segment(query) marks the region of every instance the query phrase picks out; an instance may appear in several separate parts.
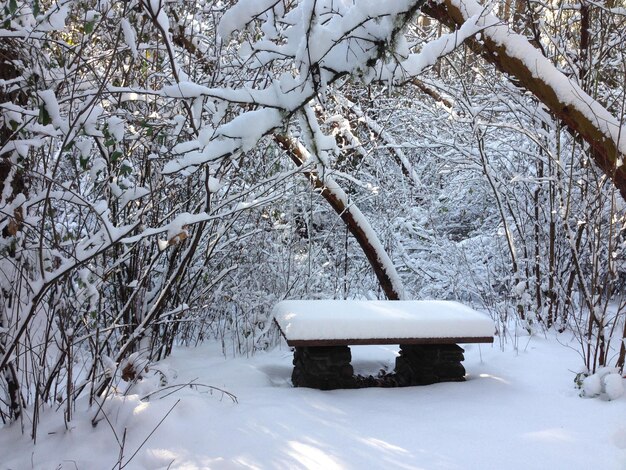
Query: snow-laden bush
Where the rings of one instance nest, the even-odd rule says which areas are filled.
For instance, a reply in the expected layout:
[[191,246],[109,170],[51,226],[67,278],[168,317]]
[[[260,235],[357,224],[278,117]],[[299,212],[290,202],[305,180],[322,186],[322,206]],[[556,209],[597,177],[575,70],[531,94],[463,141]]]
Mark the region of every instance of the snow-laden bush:
[[579,384],[581,389],[581,396],[589,398],[599,397],[606,400],[616,400],[624,394],[624,380],[618,370],[614,368],[604,367],[598,369],[596,373],[590,374],[583,372],[581,376],[582,380]]

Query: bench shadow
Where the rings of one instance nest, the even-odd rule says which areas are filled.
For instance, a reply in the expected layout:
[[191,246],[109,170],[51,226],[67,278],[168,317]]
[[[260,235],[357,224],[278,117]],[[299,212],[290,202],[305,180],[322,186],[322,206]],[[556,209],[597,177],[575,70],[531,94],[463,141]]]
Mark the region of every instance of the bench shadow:
[[259,366],[258,370],[266,375],[268,379],[271,386],[276,387],[292,387],[291,378],[293,367],[291,364],[280,365],[276,364],[277,365],[267,365]]

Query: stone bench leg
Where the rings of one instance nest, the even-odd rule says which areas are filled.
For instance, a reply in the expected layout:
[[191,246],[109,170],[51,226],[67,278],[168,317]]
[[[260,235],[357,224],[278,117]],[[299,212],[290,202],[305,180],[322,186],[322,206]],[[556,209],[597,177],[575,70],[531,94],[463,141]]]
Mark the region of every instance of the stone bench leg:
[[356,382],[351,364],[351,353],[348,346],[325,346],[323,347],[296,347],[294,351],[292,382],[295,387],[306,387],[327,390],[343,388],[356,388]]
[[396,358],[395,372],[399,386],[416,385],[426,385],[441,382],[464,381],[465,369],[461,363],[464,359],[462,348],[454,344],[435,344],[433,345],[400,345],[400,356]]

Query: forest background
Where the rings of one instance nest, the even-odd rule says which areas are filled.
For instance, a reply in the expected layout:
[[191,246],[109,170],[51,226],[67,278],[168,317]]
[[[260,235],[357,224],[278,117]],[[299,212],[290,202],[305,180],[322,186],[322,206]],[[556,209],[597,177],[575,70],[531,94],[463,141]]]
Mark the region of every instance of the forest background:
[[275,345],[278,336],[268,317],[273,304],[284,298],[451,299],[488,311],[497,324],[497,341],[516,343],[520,331],[537,333],[549,328],[574,333],[587,374],[607,365],[623,371],[626,354],[625,157],[626,10],[621,0],[570,3],[511,0],[478,4],[472,0],[414,1],[251,0],[229,1],[0,1],[0,416],[5,423],[21,419],[35,439],[40,411],[55,406],[70,423],[78,396],[98,402],[116,390],[111,385],[138,380],[150,364],[169,355],[176,344],[195,345],[217,337],[225,351],[246,354]]

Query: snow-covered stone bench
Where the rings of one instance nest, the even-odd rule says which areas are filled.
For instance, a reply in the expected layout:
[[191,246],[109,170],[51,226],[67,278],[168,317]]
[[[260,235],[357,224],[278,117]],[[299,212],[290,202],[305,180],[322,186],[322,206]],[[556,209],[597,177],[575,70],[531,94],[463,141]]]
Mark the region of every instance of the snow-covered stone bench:
[[492,343],[495,329],[493,321],[487,316],[457,302],[445,301],[362,301],[340,300],[290,300],[279,302],[273,309],[274,319],[289,346],[294,347],[294,368],[292,376],[293,385],[329,390],[339,388],[356,388],[368,383],[361,378],[354,376],[349,345],[400,344],[400,353],[396,360],[395,371],[377,384],[383,386],[422,385],[448,381],[464,381],[465,370],[461,363],[464,350],[456,343]]

